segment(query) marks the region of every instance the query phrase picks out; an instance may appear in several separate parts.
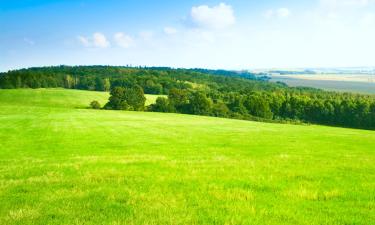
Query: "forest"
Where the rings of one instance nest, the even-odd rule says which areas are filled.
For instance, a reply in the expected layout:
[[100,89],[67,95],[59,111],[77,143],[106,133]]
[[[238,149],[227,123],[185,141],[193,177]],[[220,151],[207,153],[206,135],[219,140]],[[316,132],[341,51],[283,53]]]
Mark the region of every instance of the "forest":
[[[310,88],[295,88],[289,87],[282,83],[273,83],[257,79],[251,73],[243,72],[235,72],[220,70],[186,69],[130,67],[96,66],[58,66],[15,70],[0,74],[0,88],[4,89],[23,88],[59,88],[105,91],[111,91],[111,96],[104,109],[168,112],[211,116],[249,120],[319,124],[366,129],[375,129],[375,96],[349,93],[339,93]],[[144,94],[164,95],[167,97],[159,97],[154,105],[144,107]]]

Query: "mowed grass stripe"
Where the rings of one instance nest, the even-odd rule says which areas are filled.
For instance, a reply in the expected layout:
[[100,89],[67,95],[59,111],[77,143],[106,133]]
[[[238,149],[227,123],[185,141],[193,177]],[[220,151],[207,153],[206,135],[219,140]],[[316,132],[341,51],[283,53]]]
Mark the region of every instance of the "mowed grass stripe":
[[34,90],[0,90],[0,224],[372,224],[375,219],[374,215],[375,203],[375,132],[369,131],[318,126],[307,126],[261,123],[186,115],[96,110],[84,109],[92,100],[107,101],[107,93],[56,89]]

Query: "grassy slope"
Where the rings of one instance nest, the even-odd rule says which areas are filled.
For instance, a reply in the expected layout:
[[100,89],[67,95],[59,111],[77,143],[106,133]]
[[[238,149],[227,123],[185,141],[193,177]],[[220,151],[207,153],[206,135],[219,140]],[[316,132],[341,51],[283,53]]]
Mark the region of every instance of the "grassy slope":
[[[55,89],[18,89],[4,90],[0,89],[0,98],[2,105],[14,107],[23,106],[33,107],[38,106],[36,107],[44,106],[42,107],[65,108],[85,108],[89,107],[90,102],[94,100],[98,101],[103,105],[108,102],[109,94],[108,92],[85,91],[77,90]],[[146,105],[149,105],[155,102],[158,95],[146,95]]]
[[184,115],[90,110],[85,108],[91,100],[98,99],[104,103],[107,97],[106,93],[66,90],[0,90],[0,224],[211,224],[372,224],[375,220],[375,132],[317,126],[303,126],[261,123]]

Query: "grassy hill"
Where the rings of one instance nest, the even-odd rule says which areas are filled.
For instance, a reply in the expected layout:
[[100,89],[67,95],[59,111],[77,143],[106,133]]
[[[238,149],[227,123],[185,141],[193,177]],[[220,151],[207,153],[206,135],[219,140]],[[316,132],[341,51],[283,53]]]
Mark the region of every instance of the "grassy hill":
[[93,100],[98,100],[104,104],[108,97],[107,93],[55,89],[23,90],[0,90],[0,224],[251,224],[373,224],[375,220],[375,131],[369,131],[318,126],[305,126],[261,123],[185,115],[93,110],[84,108]]

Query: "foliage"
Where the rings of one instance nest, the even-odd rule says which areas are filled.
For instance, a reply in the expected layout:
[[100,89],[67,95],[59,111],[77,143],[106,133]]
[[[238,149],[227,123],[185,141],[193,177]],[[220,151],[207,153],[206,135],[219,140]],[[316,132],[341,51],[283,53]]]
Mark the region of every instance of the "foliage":
[[101,106],[99,102],[95,100],[90,103],[90,107],[94,109],[101,109]]
[[138,86],[135,86],[130,88],[118,87],[113,88],[110,93],[111,95],[108,102],[105,107],[106,109],[123,110],[129,110],[140,111],[144,110],[146,99],[143,92],[142,88]]
[[201,92],[193,92],[190,98],[189,105],[190,112],[191,114],[202,115],[209,115],[211,111],[212,105],[211,99],[207,98],[206,94]]
[[171,112],[175,112],[175,109],[173,105],[171,105],[167,98],[163,97],[158,97],[156,100],[155,104],[153,104],[149,106],[149,110],[155,112],[166,112],[164,113]]

